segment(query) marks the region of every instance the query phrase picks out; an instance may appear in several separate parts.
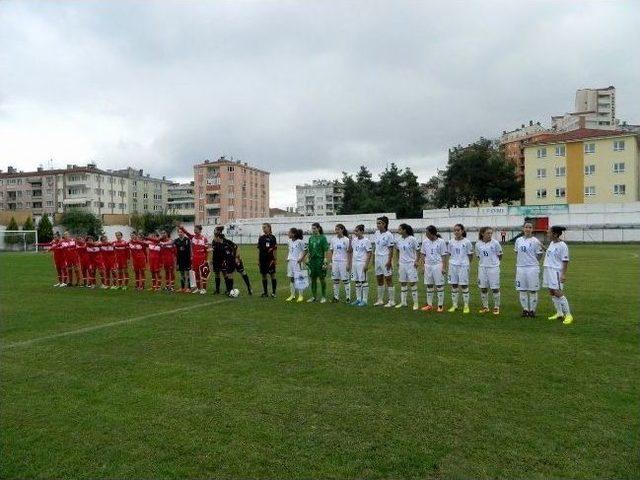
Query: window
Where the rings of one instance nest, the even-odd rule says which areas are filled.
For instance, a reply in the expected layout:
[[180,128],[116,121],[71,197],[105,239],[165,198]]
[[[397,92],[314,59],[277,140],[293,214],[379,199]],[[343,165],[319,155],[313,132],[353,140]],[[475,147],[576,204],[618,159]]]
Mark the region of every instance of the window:
[[614,165],[613,172],[617,174],[618,173],[625,173],[625,164],[624,162],[620,162],[618,163],[614,163]]
[[626,185],[622,184],[615,184],[614,187],[613,191],[614,195],[625,195],[626,193]]
[[625,149],[625,141],[621,140],[619,141],[614,141],[614,145],[613,150],[616,151],[624,151]]
[[564,157],[565,156],[566,148],[564,145],[562,146],[557,146],[555,149],[555,155],[558,156]]
[[588,176],[593,175],[595,174],[596,166],[592,164],[593,165],[585,165],[584,170],[585,175]]
[[228,172],[234,172],[234,166],[228,166],[227,169]]
[[562,166],[564,167],[556,167],[555,170],[555,176],[558,177],[564,177],[566,174],[566,167]]
[[555,189],[555,194],[556,198],[562,198],[566,197],[566,189],[563,187],[559,187]]
[[584,144],[584,153],[589,154],[595,153],[595,143],[591,143],[587,144]]
[[545,158],[547,155],[547,149],[545,148],[540,148],[538,149],[537,150],[537,158]]
[[595,186],[586,186],[584,190],[584,195],[587,196],[595,196],[596,192],[595,190]]
[[546,169],[542,168],[543,169],[537,169],[537,178],[539,179],[546,178]]
[[536,198],[541,199],[543,199],[547,197],[547,190],[543,188],[542,189],[538,189],[536,192]]

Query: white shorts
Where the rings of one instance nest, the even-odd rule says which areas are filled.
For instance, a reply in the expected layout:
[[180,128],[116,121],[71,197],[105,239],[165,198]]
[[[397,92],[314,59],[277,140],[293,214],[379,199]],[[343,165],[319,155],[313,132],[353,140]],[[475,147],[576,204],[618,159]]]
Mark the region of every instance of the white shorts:
[[418,281],[418,275],[417,270],[414,264],[404,264],[400,263],[399,266],[399,281],[402,283],[413,283]]
[[550,289],[559,290],[563,290],[564,285],[560,282],[561,270],[559,269],[548,267],[544,267],[543,274],[543,286]]
[[480,288],[485,289],[489,288],[495,290],[500,288],[500,267],[484,267],[480,266],[478,270],[478,284]]
[[302,271],[302,270],[298,261],[294,260],[288,260],[287,271],[287,276],[290,278],[295,278],[300,276]]
[[356,282],[363,282],[367,281],[367,276],[364,269],[365,265],[365,262],[356,262],[352,264],[351,279]]
[[425,264],[424,275],[424,281],[425,285],[444,285],[443,265],[441,262],[437,264]]
[[349,280],[349,274],[347,270],[347,261],[334,261],[332,264],[332,268],[331,275],[333,280],[339,280],[345,281]]
[[538,291],[540,288],[539,267],[530,266],[532,267],[516,267],[516,281],[515,285],[517,291]]
[[391,277],[393,274],[393,268],[386,269],[386,264],[388,261],[388,256],[375,256],[375,275],[377,276],[382,275],[386,277]]
[[469,285],[469,266],[449,265],[449,271],[448,278],[449,284],[458,285]]

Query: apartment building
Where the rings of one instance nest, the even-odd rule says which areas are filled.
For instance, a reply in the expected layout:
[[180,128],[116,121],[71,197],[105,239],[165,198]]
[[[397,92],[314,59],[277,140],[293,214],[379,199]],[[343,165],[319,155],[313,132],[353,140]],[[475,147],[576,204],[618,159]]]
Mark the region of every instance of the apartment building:
[[313,180],[311,184],[296,185],[296,211],[299,215],[310,216],[317,216],[336,215],[342,206],[344,193],[342,185],[338,181],[320,180]]
[[169,186],[174,184],[165,177],[159,178],[151,177],[150,174],[145,174],[143,169],[128,168],[119,170],[113,170],[113,174],[128,179],[128,184],[127,196],[129,199],[129,213],[139,214],[150,213],[159,213],[166,212],[167,208]]
[[603,88],[588,88],[576,90],[574,111],[563,115],[552,116],[551,121],[553,130],[557,132],[562,132],[585,128],[590,129],[617,130],[619,121],[616,117],[616,106],[615,102],[616,92],[614,85]]
[[214,224],[225,224],[237,219],[258,218],[269,217],[269,173],[251,166],[244,162],[227,159],[224,156],[215,161],[207,160],[203,163],[194,166],[195,207],[196,222],[207,225]]
[[514,165],[518,179],[523,181],[524,177],[524,146],[526,142],[538,140],[543,138],[549,134],[548,130],[542,126],[540,122],[535,123],[531,120],[528,125],[522,124],[521,127],[511,131],[503,131],[500,141],[502,150],[506,159]]
[[533,205],[595,203],[624,203],[640,200],[640,155],[638,145],[638,135],[633,132],[592,129],[578,129],[541,140],[528,143],[524,148],[525,164],[525,204]]
[[194,181],[181,184],[177,183],[173,184],[168,187],[167,213],[174,215],[187,216],[192,216],[195,218],[195,193]]

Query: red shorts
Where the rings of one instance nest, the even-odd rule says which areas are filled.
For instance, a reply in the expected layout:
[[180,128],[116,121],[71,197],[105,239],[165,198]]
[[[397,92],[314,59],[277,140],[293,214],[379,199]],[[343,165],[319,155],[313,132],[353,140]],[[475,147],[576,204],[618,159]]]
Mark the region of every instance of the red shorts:
[[193,257],[192,262],[192,266],[193,270],[198,271],[201,265],[206,263],[206,257]]
[[120,269],[127,269],[128,267],[128,257],[122,256],[118,257],[117,255],[115,263],[115,268]]
[[161,268],[162,264],[160,258],[157,258],[149,257],[149,269],[152,271],[159,271]]
[[144,256],[140,256],[142,257],[132,257],[132,265],[134,270],[141,270],[145,269],[146,264],[146,260]]

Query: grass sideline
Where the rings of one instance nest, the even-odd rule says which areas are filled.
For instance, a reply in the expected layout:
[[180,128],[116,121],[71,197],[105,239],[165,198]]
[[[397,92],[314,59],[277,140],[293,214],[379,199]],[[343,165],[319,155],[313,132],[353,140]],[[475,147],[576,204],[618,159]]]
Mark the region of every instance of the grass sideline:
[[[280,299],[248,298],[239,278],[240,298],[233,300],[212,296],[51,288],[55,274],[48,254],[0,254],[0,474],[1,478],[50,477],[98,478],[255,477],[387,478],[391,477],[638,478],[639,384],[638,322],[639,246],[572,245],[567,290],[576,321],[569,327],[545,319],[552,311],[550,299],[542,291],[538,319],[521,319],[513,281],[513,253],[507,248],[502,270],[503,312],[499,317],[455,314],[432,314],[327,304],[286,304],[287,287],[280,262]],[[260,288],[252,247],[243,247],[245,262],[257,292]],[[472,287],[473,313],[480,303],[477,288]]]

